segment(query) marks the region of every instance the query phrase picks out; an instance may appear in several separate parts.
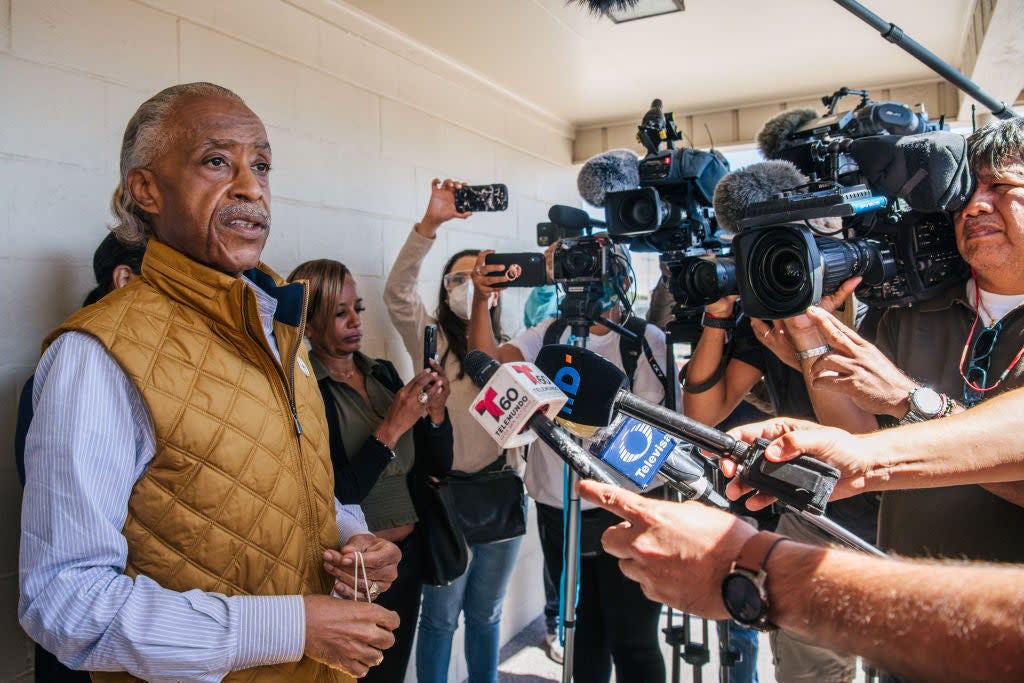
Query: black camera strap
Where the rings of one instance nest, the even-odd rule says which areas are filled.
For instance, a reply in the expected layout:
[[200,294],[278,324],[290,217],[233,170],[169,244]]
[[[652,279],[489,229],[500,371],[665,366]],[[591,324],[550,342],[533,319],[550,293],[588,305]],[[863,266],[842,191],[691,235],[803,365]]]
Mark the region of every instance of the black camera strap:
[[682,388],[684,392],[691,394],[698,394],[706,392],[717,384],[724,376],[727,367],[732,357],[734,346],[730,341],[723,350],[721,361],[711,376],[705,381],[698,383],[691,383],[686,376],[689,368],[688,364],[683,371],[683,377]]

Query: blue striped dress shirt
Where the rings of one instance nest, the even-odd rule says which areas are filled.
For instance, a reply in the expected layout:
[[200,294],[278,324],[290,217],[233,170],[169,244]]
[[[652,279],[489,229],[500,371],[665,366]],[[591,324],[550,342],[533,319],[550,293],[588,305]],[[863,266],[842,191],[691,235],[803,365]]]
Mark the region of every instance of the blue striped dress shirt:
[[[300,659],[304,650],[305,618],[301,596],[227,596],[195,590],[180,592],[168,590],[145,576],[126,577],[127,543],[122,533],[131,492],[155,455],[155,431],[139,391],[98,340],[84,333],[71,332],[61,335],[45,352],[36,370],[33,400],[35,412],[26,440],[26,484],[22,513],[19,620],[27,633],[71,668],[104,671],[126,671],[149,681],[218,681],[230,671]],[[367,529],[359,506],[335,504],[342,541]],[[272,325],[276,300],[254,286],[268,343],[280,362]]]

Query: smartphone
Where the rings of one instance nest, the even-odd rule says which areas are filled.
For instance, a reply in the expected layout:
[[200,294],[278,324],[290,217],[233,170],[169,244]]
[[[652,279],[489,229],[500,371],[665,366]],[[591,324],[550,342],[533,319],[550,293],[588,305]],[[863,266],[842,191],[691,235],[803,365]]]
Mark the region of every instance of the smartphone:
[[532,287],[544,285],[547,281],[546,267],[544,254],[532,252],[522,253],[496,253],[488,254],[485,258],[485,264],[492,265],[497,264],[505,266],[506,282],[496,284],[495,287]]
[[437,326],[433,324],[425,326],[423,340],[424,340],[423,367],[430,370],[430,360],[436,360],[437,354]]
[[463,186],[454,191],[454,201],[456,210],[460,212],[484,212],[503,211],[508,208],[508,187],[503,184],[492,184],[488,185]]

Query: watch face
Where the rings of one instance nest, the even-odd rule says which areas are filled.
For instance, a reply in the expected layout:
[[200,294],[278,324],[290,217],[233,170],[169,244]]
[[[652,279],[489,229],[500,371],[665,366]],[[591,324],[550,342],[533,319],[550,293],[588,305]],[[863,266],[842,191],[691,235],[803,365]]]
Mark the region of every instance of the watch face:
[[937,416],[943,409],[943,401],[940,395],[932,389],[924,387],[915,391],[911,397],[911,402],[913,411],[923,416]]
[[753,580],[744,574],[732,573],[725,578],[722,587],[723,601],[727,610],[736,621],[747,624],[755,623],[762,617],[765,610],[765,604],[758,587]]

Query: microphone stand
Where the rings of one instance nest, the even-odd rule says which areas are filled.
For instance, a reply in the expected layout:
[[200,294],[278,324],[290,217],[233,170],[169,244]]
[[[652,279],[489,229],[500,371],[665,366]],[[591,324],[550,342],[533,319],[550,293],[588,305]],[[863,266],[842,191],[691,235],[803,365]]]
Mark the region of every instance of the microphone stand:
[[[561,587],[563,610],[561,616],[565,637],[563,656],[562,683],[572,683],[575,645],[575,632],[577,585],[579,577],[579,534],[581,526],[581,506],[577,491],[579,475],[570,467],[568,473],[569,497],[566,513],[567,519],[564,547],[564,580]],[[600,304],[603,293],[603,284],[593,282],[575,283],[565,282],[566,295],[560,303],[560,316],[569,323],[574,346],[586,349],[590,326],[598,322],[620,335],[628,337],[635,336],[630,330],[601,316]]]
[[[681,675],[680,660],[692,666],[692,682],[699,683],[703,682],[703,667],[710,662],[709,635],[709,620],[698,617],[702,636],[700,641],[693,640],[693,615],[681,613],[682,621],[680,626],[674,625],[674,611],[671,606],[666,606],[666,626],[663,630],[667,644],[672,647],[671,683],[680,683]],[[699,308],[687,308],[676,305],[673,311],[673,320],[665,327],[666,339],[666,376],[670,370],[673,377],[677,375],[674,348],[676,343],[687,343],[691,350],[700,337],[699,316],[695,317],[692,311],[700,312]],[[720,683],[729,683],[732,666],[739,660],[739,654],[731,647],[728,621],[717,621],[716,626],[719,644]],[[665,407],[674,412],[678,411],[675,394],[666,386]],[[664,499],[678,502],[682,501],[681,493],[666,486]],[[721,491],[721,480],[716,470],[712,475],[716,490]]]
[[[563,612],[561,616],[565,638],[563,653],[562,683],[572,683],[575,646],[575,631],[577,588],[579,576],[579,551],[581,520],[581,505],[577,490],[579,476],[572,468],[568,468],[569,499],[566,511],[567,519],[564,538],[564,578],[561,589]],[[573,345],[585,349],[589,335],[589,328],[593,320],[598,319],[602,287],[595,288],[589,284],[582,287],[572,287],[560,304],[560,314],[568,321],[573,338]]]

